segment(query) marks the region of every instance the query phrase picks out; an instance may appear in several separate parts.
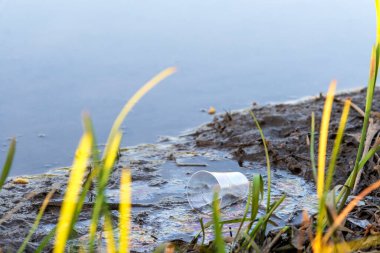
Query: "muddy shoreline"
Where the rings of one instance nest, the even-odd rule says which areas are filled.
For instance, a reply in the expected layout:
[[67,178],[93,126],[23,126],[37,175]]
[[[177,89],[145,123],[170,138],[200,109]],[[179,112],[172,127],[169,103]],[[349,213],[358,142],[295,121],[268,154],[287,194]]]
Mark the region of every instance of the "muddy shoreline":
[[[314,192],[310,162],[309,145],[311,112],[316,112],[316,129],[318,129],[324,101],[323,95],[293,103],[284,103],[262,106],[253,104],[251,108],[233,112],[216,115],[212,121],[183,136],[177,137],[162,137],[158,143],[140,145],[123,149],[118,163],[113,172],[107,191],[109,202],[117,206],[120,172],[121,167],[131,167],[133,180],[132,247],[133,252],[151,252],[153,248],[165,241],[174,240],[189,242],[199,227],[197,214],[191,211],[185,196],[185,185],[191,174],[198,170],[223,171],[239,171],[251,177],[253,173],[261,173],[265,180],[265,154],[260,136],[248,111],[253,110],[259,121],[267,139],[274,176],[274,198],[284,193],[288,195],[286,206],[278,212],[278,224],[297,223],[298,211],[304,208],[313,210],[313,196]],[[54,228],[69,170],[69,168],[49,170],[46,174],[10,178],[0,193],[0,248],[5,252],[14,252],[21,244],[33,223],[38,211],[39,204],[53,187],[59,187],[38,228],[27,248],[27,252],[33,252],[42,238]],[[362,121],[362,117],[358,111],[351,110],[337,165],[335,180],[335,184],[343,184],[353,166],[359,141]],[[80,217],[75,236],[71,242],[74,246],[86,241],[91,207],[90,201],[85,207]],[[343,106],[341,102],[335,101],[331,121],[329,139],[329,150],[334,140]],[[363,174],[363,180],[358,189],[378,180],[377,160],[368,163]],[[360,108],[364,109],[366,89],[343,93],[337,96],[338,100],[343,100],[348,97]],[[237,206],[225,212],[225,217],[238,216],[241,209]],[[380,94],[380,90],[376,90],[373,107],[374,112],[380,111],[380,104],[376,99]],[[379,205],[379,192],[375,192],[372,196],[373,203]],[[118,218],[117,207],[112,212],[115,222]],[[375,112],[373,117],[376,121],[379,117]],[[17,181],[20,177],[27,181]],[[371,222],[369,217],[365,219]],[[51,249],[51,243],[47,249]]]
[[[312,179],[309,142],[310,138],[310,131],[311,113],[315,112],[316,122],[316,143],[315,150],[318,150],[318,131],[324,103],[324,98],[322,94],[320,96],[300,101],[296,103],[281,103],[268,106],[253,105],[251,109],[256,115],[267,139],[271,162],[274,167],[287,169],[292,173],[308,180]],[[260,136],[247,109],[233,113],[228,113],[215,117],[212,122],[201,127],[193,134],[197,146],[211,148],[228,151],[237,160],[241,163],[253,161],[264,161],[264,152]],[[344,184],[348,173],[352,170],[360,138],[363,116],[357,111],[351,108],[337,166],[335,180],[335,184]],[[344,92],[336,96],[330,122],[328,151],[331,150],[340,119],[344,99],[351,98],[353,103],[364,111],[365,105],[366,89],[361,89],[356,91]],[[374,96],[374,102],[372,108],[372,117],[375,123],[379,120],[380,103],[376,99],[380,94],[380,90],[377,89]],[[365,171],[363,178],[369,179],[371,183],[375,182],[379,174],[372,175],[370,171]],[[362,189],[363,185],[357,189]]]

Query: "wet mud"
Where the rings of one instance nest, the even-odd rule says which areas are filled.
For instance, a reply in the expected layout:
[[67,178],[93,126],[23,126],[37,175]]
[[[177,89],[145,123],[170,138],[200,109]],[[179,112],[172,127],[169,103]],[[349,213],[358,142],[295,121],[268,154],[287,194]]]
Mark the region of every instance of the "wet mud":
[[[250,109],[255,113],[263,129],[269,149],[273,176],[272,195],[276,198],[286,195],[286,199],[276,214],[274,222],[270,229],[275,230],[287,224],[300,224],[300,210],[306,209],[313,214],[316,201],[309,150],[311,112],[315,112],[318,130],[324,101],[322,96],[294,103],[279,104],[263,106],[254,105],[244,110],[216,115],[213,121],[179,137],[162,137],[158,143],[125,148],[112,174],[107,190],[107,195],[115,225],[118,220],[118,205],[120,172],[123,167],[131,167],[133,180],[131,246],[133,252],[152,252],[155,247],[164,242],[169,241],[188,243],[200,229],[199,218],[204,218],[206,222],[210,217],[191,210],[186,198],[186,185],[192,174],[198,170],[219,171],[240,171],[249,178],[258,173],[266,180],[265,157],[262,140],[249,113]],[[35,220],[41,202],[51,189],[58,188],[42,219],[39,227],[28,244],[25,252],[33,252],[43,237],[51,231],[57,222],[60,206],[69,172],[68,168],[50,170],[45,174],[33,176],[18,177],[9,179],[0,193],[0,248],[5,252],[14,252],[21,244]],[[359,141],[362,121],[362,116],[356,110],[351,110],[339,158],[337,164],[335,184],[343,184],[353,166]],[[376,210],[365,202],[354,211],[359,215],[350,217],[350,226],[368,230],[368,225],[372,225],[372,232],[377,231],[376,224],[380,226],[380,221],[376,220]],[[92,203],[90,198],[85,204],[69,246],[74,248],[86,242],[90,220]],[[363,173],[359,189],[379,178],[378,162],[376,158],[369,162]],[[341,101],[337,101],[334,105],[329,137],[330,149],[334,139],[343,105]],[[338,95],[338,100],[350,97],[355,104],[364,110],[365,90]],[[244,201],[222,210],[223,218],[232,218],[241,216],[245,205]],[[375,192],[369,200],[374,207],[379,205],[378,192]],[[106,247],[102,232],[102,223],[100,221],[98,236],[102,242],[99,248]],[[380,110],[380,104],[376,100],[380,93],[376,91],[373,108],[375,112]],[[212,230],[206,230],[206,242],[212,239]],[[237,230],[233,225],[228,233],[233,233]],[[53,241],[49,243],[46,252],[51,250]],[[374,120],[378,117],[374,112]]]
[[[317,160],[318,140],[319,134],[318,130],[323,110],[324,98],[322,94],[321,96],[294,103],[288,103],[263,106],[254,105],[248,109],[216,116],[212,122],[201,127],[193,134],[197,147],[206,147],[225,151],[230,154],[242,165],[250,161],[260,161],[265,164],[263,147],[259,132],[255,126],[249,111],[253,111],[258,119],[265,135],[272,164],[275,168],[285,169],[293,174],[298,175],[310,181],[313,177],[312,173],[310,155],[310,143],[311,113],[315,113],[316,120],[315,145],[315,155]],[[336,174],[334,178],[336,184],[344,184],[349,173],[353,168],[360,139],[363,117],[358,111],[351,109],[346,128],[336,169]],[[365,105],[366,88],[358,91],[349,93],[343,93],[337,96],[333,107],[329,132],[328,160],[333,145],[342,112],[344,99],[351,98],[353,103],[364,111]],[[364,170],[362,176],[365,180],[359,185],[358,190],[378,180],[380,171],[377,162],[379,157],[376,157]],[[372,108],[372,114],[374,130],[373,143],[380,130],[377,123],[379,120],[380,104],[377,100],[380,94],[378,89],[374,96],[374,102]]]

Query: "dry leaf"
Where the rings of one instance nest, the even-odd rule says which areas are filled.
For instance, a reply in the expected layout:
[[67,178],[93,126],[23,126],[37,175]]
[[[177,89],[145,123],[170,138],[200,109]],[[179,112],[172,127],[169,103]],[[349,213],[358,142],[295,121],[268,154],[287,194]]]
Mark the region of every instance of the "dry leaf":
[[29,180],[25,178],[15,178],[13,181],[13,183],[18,184],[28,184],[29,182]]
[[212,115],[216,113],[216,109],[212,106],[211,106],[208,111],[208,114]]

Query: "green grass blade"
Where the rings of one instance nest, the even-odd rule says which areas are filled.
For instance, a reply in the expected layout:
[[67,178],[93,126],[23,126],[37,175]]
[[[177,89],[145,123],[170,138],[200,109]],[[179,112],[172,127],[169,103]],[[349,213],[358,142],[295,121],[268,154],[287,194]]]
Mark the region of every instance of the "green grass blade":
[[79,216],[88,193],[94,180],[98,175],[100,168],[101,165],[100,154],[96,140],[96,137],[95,137],[93,125],[90,116],[86,112],[83,116],[84,131],[88,133],[92,138],[93,142],[92,143],[92,153],[91,151],[92,158],[92,162],[93,166],[92,170],[87,173],[89,173],[83,185],[83,188],[78,201],[76,208],[74,212],[73,218],[71,222],[70,227],[74,227]]
[[250,247],[252,247],[253,248],[255,253],[261,253],[262,252],[260,248],[256,242],[255,241],[251,241],[251,243]]
[[259,208],[260,204],[260,200],[264,199],[263,198],[263,190],[264,185],[263,180],[261,175],[254,175],[252,181],[251,186],[252,184],[251,202],[251,221],[248,227],[248,229],[249,231],[258,213]]
[[213,213],[212,215],[213,219],[214,231],[215,239],[214,244],[216,248],[216,252],[219,253],[225,253],[225,244],[223,238],[222,230],[222,226],[220,223],[219,203],[218,193],[216,192],[214,193],[213,202]]
[[[243,221],[250,221],[250,218],[244,218],[246,219],[241,218],[237,218],[235,219],[223,220],[219,221],[219,224],[223,225],[226,224],[230,224],[241,223]],[[212,220],[204,224],[204,227],[205,229],[208,228],[214,224],[214,221]],[[199,234],[203,231],[199,231],[196,235],[195,237],[199,236]]]
[[280,199],[274,202],[269,211],[265,216],[260,218],[253,229],[252,230],[249,234],[250,240],[246,242],[243,246],[243,248],[248,251],[254,241],[259,232],[266,224],[275,211],[280,205],[284,200],[286,197],[284,194]]
[[360,162],[358,166],[361,170],[368,161],[370,159],[379,151],[380,151],[380,145],[377,146],[372,148],[371,148],[366,155],[366,157],[365,155],[361,161]]
[[73,218],[71,222],[70,227],[74,228],[75,224],[78,219],[84,203],[85,201],[90,188],[93,180],[95,177],[97,173],[94,169],[87,178],[85,182],[81,193],[75,210],[74,213]]
[[0,192],[5,182],[11,168],[15,152],[16,146],[16,139],[14,138],[12,138],[8,151],[7,157],[2,169],[2,171],[0,179]]
[[[253,182],[250,184],[249,191],[249,192],[245,209],[242,220],[240,223],[237,231],[232,244],[232,246],[233,248],[240,234],[240,232],[246,220],[247,214],[248,216],[249,209],[251,205],[252,197],[251,198],[252,194]],[[250,223],[251,224],[252,220]]]
[[373,47],[371,56],[370,71],[370,75],[368,83],[366,99],[366,104],[365,113],[359,146],[355,162],[354,168],[349,178],[346,182],[347,187],[342,189],[342,200],[338,211],[340,212],[343,208],[350,193],[355,183],[357,175],[359,171],[359,163],[362,157],[362,154],[364,149],[364,145],[368,128],[371,111],[377,76],[379,56],[378,57],[379,44]]
[[94,175],[96,178],[97,174],[97,173],[101,173],[100,167],[102,166],[102,161],[100,157],[100,152],[98,147],[98,143],[95,134],[95,132],[92,121],[88,113],[84,113],[83,116],[83,123],[85,132],[89,133],[92,137],[93,138],[92,149],[92,163],[93,167],[92,169],[96,171],[95,175]]
[[348,215],[357,205],[361,200],[373,191],[379,188],[380,186],[380,180],[379,180],[367,187],[351,201],[348,204],[339,214],[334,220],[334,221],[333,225],[329,227],[328,231],[327,231],[324,236],[322,241],[327,242],[336,229],[345,221]]
[[37,248],[34,253],[39,253],[43,252],[44,249],[53,238],[55,234],[57,227],[54,227],[42,240]]
[[84,113],[83,115],[83,119],[84,131],[90,134],[91,134],[92,138],[93,138],[92,153],[92,157],[94,165],[94,166],[99,165],[100,161],[101,161],[100,156],[100,152],[98,148],[98,143],[95,134],[95,132],[92,121],[89,114],[88,113]]
[[[271,203],[271,170],[270,159],[268,150],[267,143],[266,139],[259,123],[256,117],[253,112],[254,111],[250,111],[250,113],[259,131],[264,147],[265,154],[267,167],[267,197],[266,212],[268,213],[270,209]],[[265,232],[267,224],[268,223],[264,222],[262,230],[262,234]]]
[[203,218],[199,218],[199,220],[201,227],[202,235],[202,239],[201,246],[203,246],[205,241],[205,229],[203,221]]
[[108,181],[110,175],[116,159],[117,153],[121,142],[122,136],[122,132],[118,131],[113,138],[108,149],[104,159],[104,164],[101,170],[103,170],[103,173],[99,175],[98,185],[97,190],[97,194],[94,207],[89,230],[89,248],[90,252],[93,252],[95,244],[95,236],[97,231],[98,223],[102,213],[102,207],[105,202],[105,191]]
[[315,144],[315,114],[316,113],[312,112],[311,117],[311,125],[310,142],[310,156],[311,164],[314,180],[316,183],[317,181],[317,174],[315,158],[315,150],[314,152]]
[[253,112],[254,111],[250,111],[250,113],[259,131],[264,147],[266,159],[267,167],[267,206],[266,208],[267,212],[268,212],[270,208],[271,194],[271,170],[269,154],[265,137],[262,130],[260,125],[256,117]]
[[[368,160],[372,158],[375,154],[376,153],[380,151],[380,145],[378,145],[376,146],[371,148],[368,152],[363,158],[360,162],[358,166],[358,168],[359,170],[363,168],[364,166],[368,161]],[[337,203],[339,203],[346,191],[351,191],[348,189],[345,189],[341,190],[337,198]],[[349,182],[353,176],[352,172],[350,176],[347,180],[347,182]],[[341,202],[340,208],[343,204]],[[344,188],[348,188],[347,186]]]

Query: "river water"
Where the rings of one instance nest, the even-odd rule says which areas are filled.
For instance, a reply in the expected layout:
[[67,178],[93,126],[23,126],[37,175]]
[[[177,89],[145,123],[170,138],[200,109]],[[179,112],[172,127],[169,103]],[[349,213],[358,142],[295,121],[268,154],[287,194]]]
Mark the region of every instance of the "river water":
[[176,66],[180,70],[147,95],[136,107],[124,125],[125,137],[122,145],[154,142],[160,135],[176,135],[213,118],[200,110],[213,106],[220,112],[250,106],[254,100],[260,104],[293,99],[325,91],[330,80],[335,78],[339,81],[338,89],[345,89],[362,86],[366,83],[371,46],[375,40],[375,17],[373,1],[339,0],[269,0],[199,1],[170,0],[110,1],[88,0],[72,1],[20,0],[14,1],[0,0],[0,162],[4,161],[10,137],[16,136],[18,141],[17,149],[12,175],[40,173],[50,168],[69,165],[82,131],[81,113],[88,110],[93,118],[99,142],[104,143],[113,121],[125,102],[142,84],[159,71],[169,66]]

